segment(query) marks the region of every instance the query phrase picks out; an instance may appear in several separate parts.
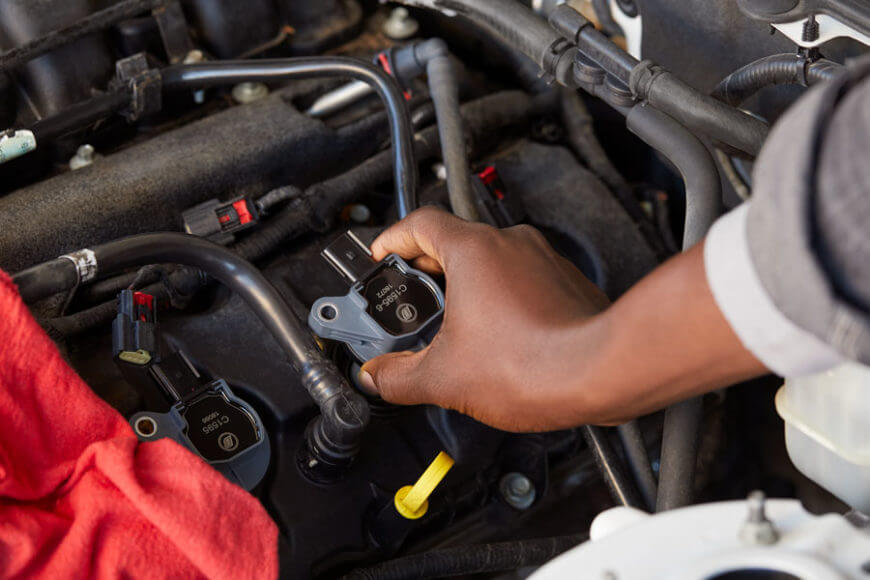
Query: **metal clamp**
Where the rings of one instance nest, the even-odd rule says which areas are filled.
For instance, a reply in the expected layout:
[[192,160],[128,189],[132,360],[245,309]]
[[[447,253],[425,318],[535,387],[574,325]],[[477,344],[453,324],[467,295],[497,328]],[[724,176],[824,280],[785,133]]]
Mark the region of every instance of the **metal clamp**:
[[77,284],[88,282],[96,277],[98,270],[98,266],[95,253],[89,249],[83,249],[72,253],[60,256],[59,259],[68,259],[73,263],[76,269],[78,278]]

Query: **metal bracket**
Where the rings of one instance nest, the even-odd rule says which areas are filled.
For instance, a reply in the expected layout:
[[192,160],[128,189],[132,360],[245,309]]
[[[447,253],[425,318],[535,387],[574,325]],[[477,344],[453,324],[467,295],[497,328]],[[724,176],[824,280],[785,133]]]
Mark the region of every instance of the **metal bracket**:
[[870,47],[870,37],[835,18],[827,14],[819,14],[814,17],[818,25],[818,36],[813,40],[804,40],[803,35],[805,19],[789,22],[775,23],[771,25],[800,47],[805,48],[813,48],[824,44],[836,38],[845,37],[853,39],[865,45]]

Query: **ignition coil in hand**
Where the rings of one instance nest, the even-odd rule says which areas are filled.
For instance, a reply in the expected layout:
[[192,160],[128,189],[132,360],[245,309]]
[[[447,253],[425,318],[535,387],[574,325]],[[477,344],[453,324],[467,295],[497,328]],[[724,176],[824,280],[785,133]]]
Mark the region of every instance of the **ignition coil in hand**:
[[440,288],[427,274],[412,268],[399,256],[392,254],[379,262],[374,260],[368,248],[349,230],[324,249],[322,255],[351,286],[345,296],[323,297],[315,302],[309,315],[308,322],[313,331],[322,338],[344,342],[360,363],[389,352],[423,348],[438,330],[443,313],[444,295]]

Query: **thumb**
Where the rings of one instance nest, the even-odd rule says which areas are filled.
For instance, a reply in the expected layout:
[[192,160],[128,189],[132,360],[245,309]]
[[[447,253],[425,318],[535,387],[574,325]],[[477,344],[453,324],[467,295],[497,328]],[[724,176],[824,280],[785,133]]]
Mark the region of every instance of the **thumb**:
[[370,360],[363,365],[359,375],[359,382],[365,390],[378,394],[386,401],[398,404],[410,405],[422,403],[425,390],[424,385],[425,375],[421,370],[429,348],[416,352],[401,352],[385,354]]

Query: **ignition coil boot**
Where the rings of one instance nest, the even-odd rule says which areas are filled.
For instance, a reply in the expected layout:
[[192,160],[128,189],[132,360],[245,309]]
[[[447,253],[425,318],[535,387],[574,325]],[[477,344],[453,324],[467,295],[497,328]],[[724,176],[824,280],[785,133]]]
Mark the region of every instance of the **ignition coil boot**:
[[132,416],[129,421],[140,441],[144,442],[169,437],[199,456],[233,482],[249,491],[261,481],[268,467],[270,459],[270,443],[261,419],[251,406],[236,396],[224,380],[218,378],[173,404],[168,413],[141,412]]
[[327,247],[321,254],[352,286],[345,296],[319,298],[314,304],[308,318],[309,325],[318,337],[344,342],[361,363],[387,352],[423,348],[437,331],[443,314],[444,296],[438,285],[426,274],[412,268],[398,256],[391,254],[379,263],[375,261],[366,245],[349,230]]
[[150,363],[156,351],[156,337],[155,333],[156,311],[156,301],[152,295],[130,290],[123,290],[119,296],[119,311],[113,323],[113,355],[117,360],[140,366]]
[[[125,378],[140,389],[149,410],[135,414],[128,420],[139,440],[144,442],[169,437],[199,456],[230,480],[250,491],[264,477],[270,461],[270,442],[263,423],[253,407],[235,395],[227,383],[221,379],[207,380],[201,375],[181,350],[166,354],[166,345],[160,341],[156,325],[154,296],[124,289],[119,296],[119,313],[113,325],[113,355]],[[167,410],[168,412],[154,412],[149,409]]]
[[220,201],[216,199],[212,199],[197,205],[185,211],[182,215],[185,232],[198,236],[203,237],[224,245],[231,243],[234,239],[234,234],[254,226],[259,221],[259,214],[254,203],[246,198],[239,197],[228,201]]

